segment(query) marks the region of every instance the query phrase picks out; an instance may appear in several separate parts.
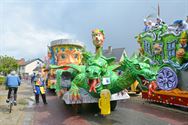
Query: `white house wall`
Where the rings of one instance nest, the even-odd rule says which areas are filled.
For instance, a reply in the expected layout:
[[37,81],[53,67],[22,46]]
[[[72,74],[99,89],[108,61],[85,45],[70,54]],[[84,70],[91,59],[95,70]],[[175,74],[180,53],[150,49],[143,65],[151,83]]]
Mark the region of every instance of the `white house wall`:
[[19,66],[18,70],[19,74],[23,74],[25,71],[24,67],[25,69],[25,66]]
[[35,61],[34,61],[30,63],[25,66],[25,73],[28,73],[29,75],[33,74],[33,69],[34,69],[38,66],[42,65],[43,63],[41,61],[37,60]]

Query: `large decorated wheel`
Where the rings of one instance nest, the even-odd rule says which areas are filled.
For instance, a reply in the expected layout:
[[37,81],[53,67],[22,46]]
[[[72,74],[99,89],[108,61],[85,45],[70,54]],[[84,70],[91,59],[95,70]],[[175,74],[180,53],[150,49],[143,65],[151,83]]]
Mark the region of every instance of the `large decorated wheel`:
[[160,70],[159,70],[157,78],[157,84],[160,89],[165,90],[171,90],[177,87],[178,81],[177,75],[176,74],[171,68],[167,67],[164,67]]

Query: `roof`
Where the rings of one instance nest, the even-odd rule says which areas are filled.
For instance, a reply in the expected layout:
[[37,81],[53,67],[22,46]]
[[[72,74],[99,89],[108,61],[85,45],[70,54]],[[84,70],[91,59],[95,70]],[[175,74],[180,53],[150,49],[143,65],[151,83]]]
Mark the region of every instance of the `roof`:
[[19,59],[21,60],[17,60],[18,65],[20,65],[20,66],[25,64],[25,59],[23,58]]
[[43,63],[45,62],[43,61],[39,58],[35,58],[37,59],[31,59],[33,60],[26,61],[24,65],[27,65],[37,60],[41,61]]
[[115,48],[110,51],[108,50],[103,50],[103,55],[106,57],[115,57],[116,58],[116,62],[119,62],[125,50],[125,48]]

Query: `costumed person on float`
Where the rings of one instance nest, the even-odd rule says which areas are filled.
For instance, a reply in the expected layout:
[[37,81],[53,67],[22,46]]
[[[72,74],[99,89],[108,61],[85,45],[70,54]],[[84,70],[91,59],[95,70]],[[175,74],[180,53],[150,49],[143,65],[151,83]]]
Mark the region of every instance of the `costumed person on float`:
[[147,19],[144,19],[144,32],[147,32],[149,29],[147,21]]
[[104,116],[109,115],[111,112],[110,104],[111,94],[109,90],[107,89],[103,89],[105,90],[102,90],[100,94],[100,98],[98,102],[98,105],[101,111],[101,115]]
[[172,25],[170,25],[168,29],[171,30],[175,30],[173,31],[179,32],[183,31],[188,30],[188,23],[186,21],[182,20],[175,20]]
[[45,95],[46,89],[46,85],[43,78],[42,77],[40,73],[39,72],[34,80],[34,88],[35,98],[36,104],[39,104],[39,96],[41,93],[42,99],[44,104],[47,104],[46,97],[46,93]]
[[155,26],[157,27],[161,25],[164,25],[166,23],[159,17],[157,17],[156,20]]

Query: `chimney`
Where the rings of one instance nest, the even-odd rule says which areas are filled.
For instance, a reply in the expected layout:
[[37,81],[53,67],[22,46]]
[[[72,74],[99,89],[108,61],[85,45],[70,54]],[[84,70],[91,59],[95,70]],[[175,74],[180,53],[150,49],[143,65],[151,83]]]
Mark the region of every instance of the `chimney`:
[[108,53],[112,53],[112,46],[108,46]]

